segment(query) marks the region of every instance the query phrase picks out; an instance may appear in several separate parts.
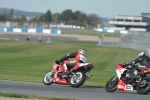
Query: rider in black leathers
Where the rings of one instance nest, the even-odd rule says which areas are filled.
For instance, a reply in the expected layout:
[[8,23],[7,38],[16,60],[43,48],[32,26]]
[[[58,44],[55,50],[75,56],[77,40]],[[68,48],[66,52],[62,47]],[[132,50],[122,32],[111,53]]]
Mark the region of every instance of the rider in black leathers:
[[[141,51],[143,52],[141,52],[138,54],[138,58],[130,62],[123,64],[123,67],[130,66],[128,65],[132,65],[138,70],[140,70],[142,66],[143,67],[150,67],[150,60],[149,56],[147,56],[145,52]],[[131,78],[136,79],[139,77],[137,75],[136,77],[133,73],[132,71],[131,73],[132,68],[131,67],[130,73],[129,73]],[[135,65],[136,63],[140,63],[140,65]],[[139,68],[139,66],[140,66],[140,67]]]

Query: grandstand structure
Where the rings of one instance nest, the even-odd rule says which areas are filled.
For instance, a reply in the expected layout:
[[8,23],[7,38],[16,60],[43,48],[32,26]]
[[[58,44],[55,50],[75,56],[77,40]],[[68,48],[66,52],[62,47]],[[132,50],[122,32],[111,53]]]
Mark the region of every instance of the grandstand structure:
[[117,30],[128,31],[136,31],[140,32],[138,31],[145,32],[150,32],[150,12],[148,11],[142,11],[141,14],[141,16],[133,16],[123,15],[119,15],[115,16],[113,20],[108,22],[110,23],[109,24],[113,25],[113,27],[109,27],[109,29]]

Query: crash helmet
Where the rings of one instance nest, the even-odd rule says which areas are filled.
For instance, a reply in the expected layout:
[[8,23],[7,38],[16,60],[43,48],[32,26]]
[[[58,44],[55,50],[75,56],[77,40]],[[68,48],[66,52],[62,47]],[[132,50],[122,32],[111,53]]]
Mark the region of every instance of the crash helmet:
[[78,49],[78,53],[83,54],[81,55],[86,55],[86,51],[84,49],[80,49],[79,51]]
[[142,51],[137,55],[139,56],[137,57],[146,56],[146,53],[143,51]]

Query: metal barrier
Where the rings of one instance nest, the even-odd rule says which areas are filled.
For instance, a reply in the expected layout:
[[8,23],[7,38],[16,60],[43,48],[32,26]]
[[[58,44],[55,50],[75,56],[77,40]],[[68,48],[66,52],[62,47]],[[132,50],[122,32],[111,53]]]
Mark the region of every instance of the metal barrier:
[[148,47],[147,50],[149,57],[150,55],[150,47]]
[[98,46],[108,46],[117,47],[115,46],[125,48],[130,48],[138,50],[148,51],[150,55],[150,50],[147,48],[150,47],[150,33],[137,33],[135,34],[129,34],[123,35],[119,38],[111,37],[112,38],[108,37],[101,37],[99,41]]

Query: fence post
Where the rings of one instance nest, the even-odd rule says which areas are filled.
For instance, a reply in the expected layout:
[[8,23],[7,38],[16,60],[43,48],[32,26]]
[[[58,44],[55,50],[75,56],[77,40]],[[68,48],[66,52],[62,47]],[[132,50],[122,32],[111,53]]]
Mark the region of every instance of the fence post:
[[148,46],[147,50],[149,57],[150,55],[150,48]]
[[99,45],[103,44],[103,40],[104,36],[103,33],[100,37],[99,35]]

